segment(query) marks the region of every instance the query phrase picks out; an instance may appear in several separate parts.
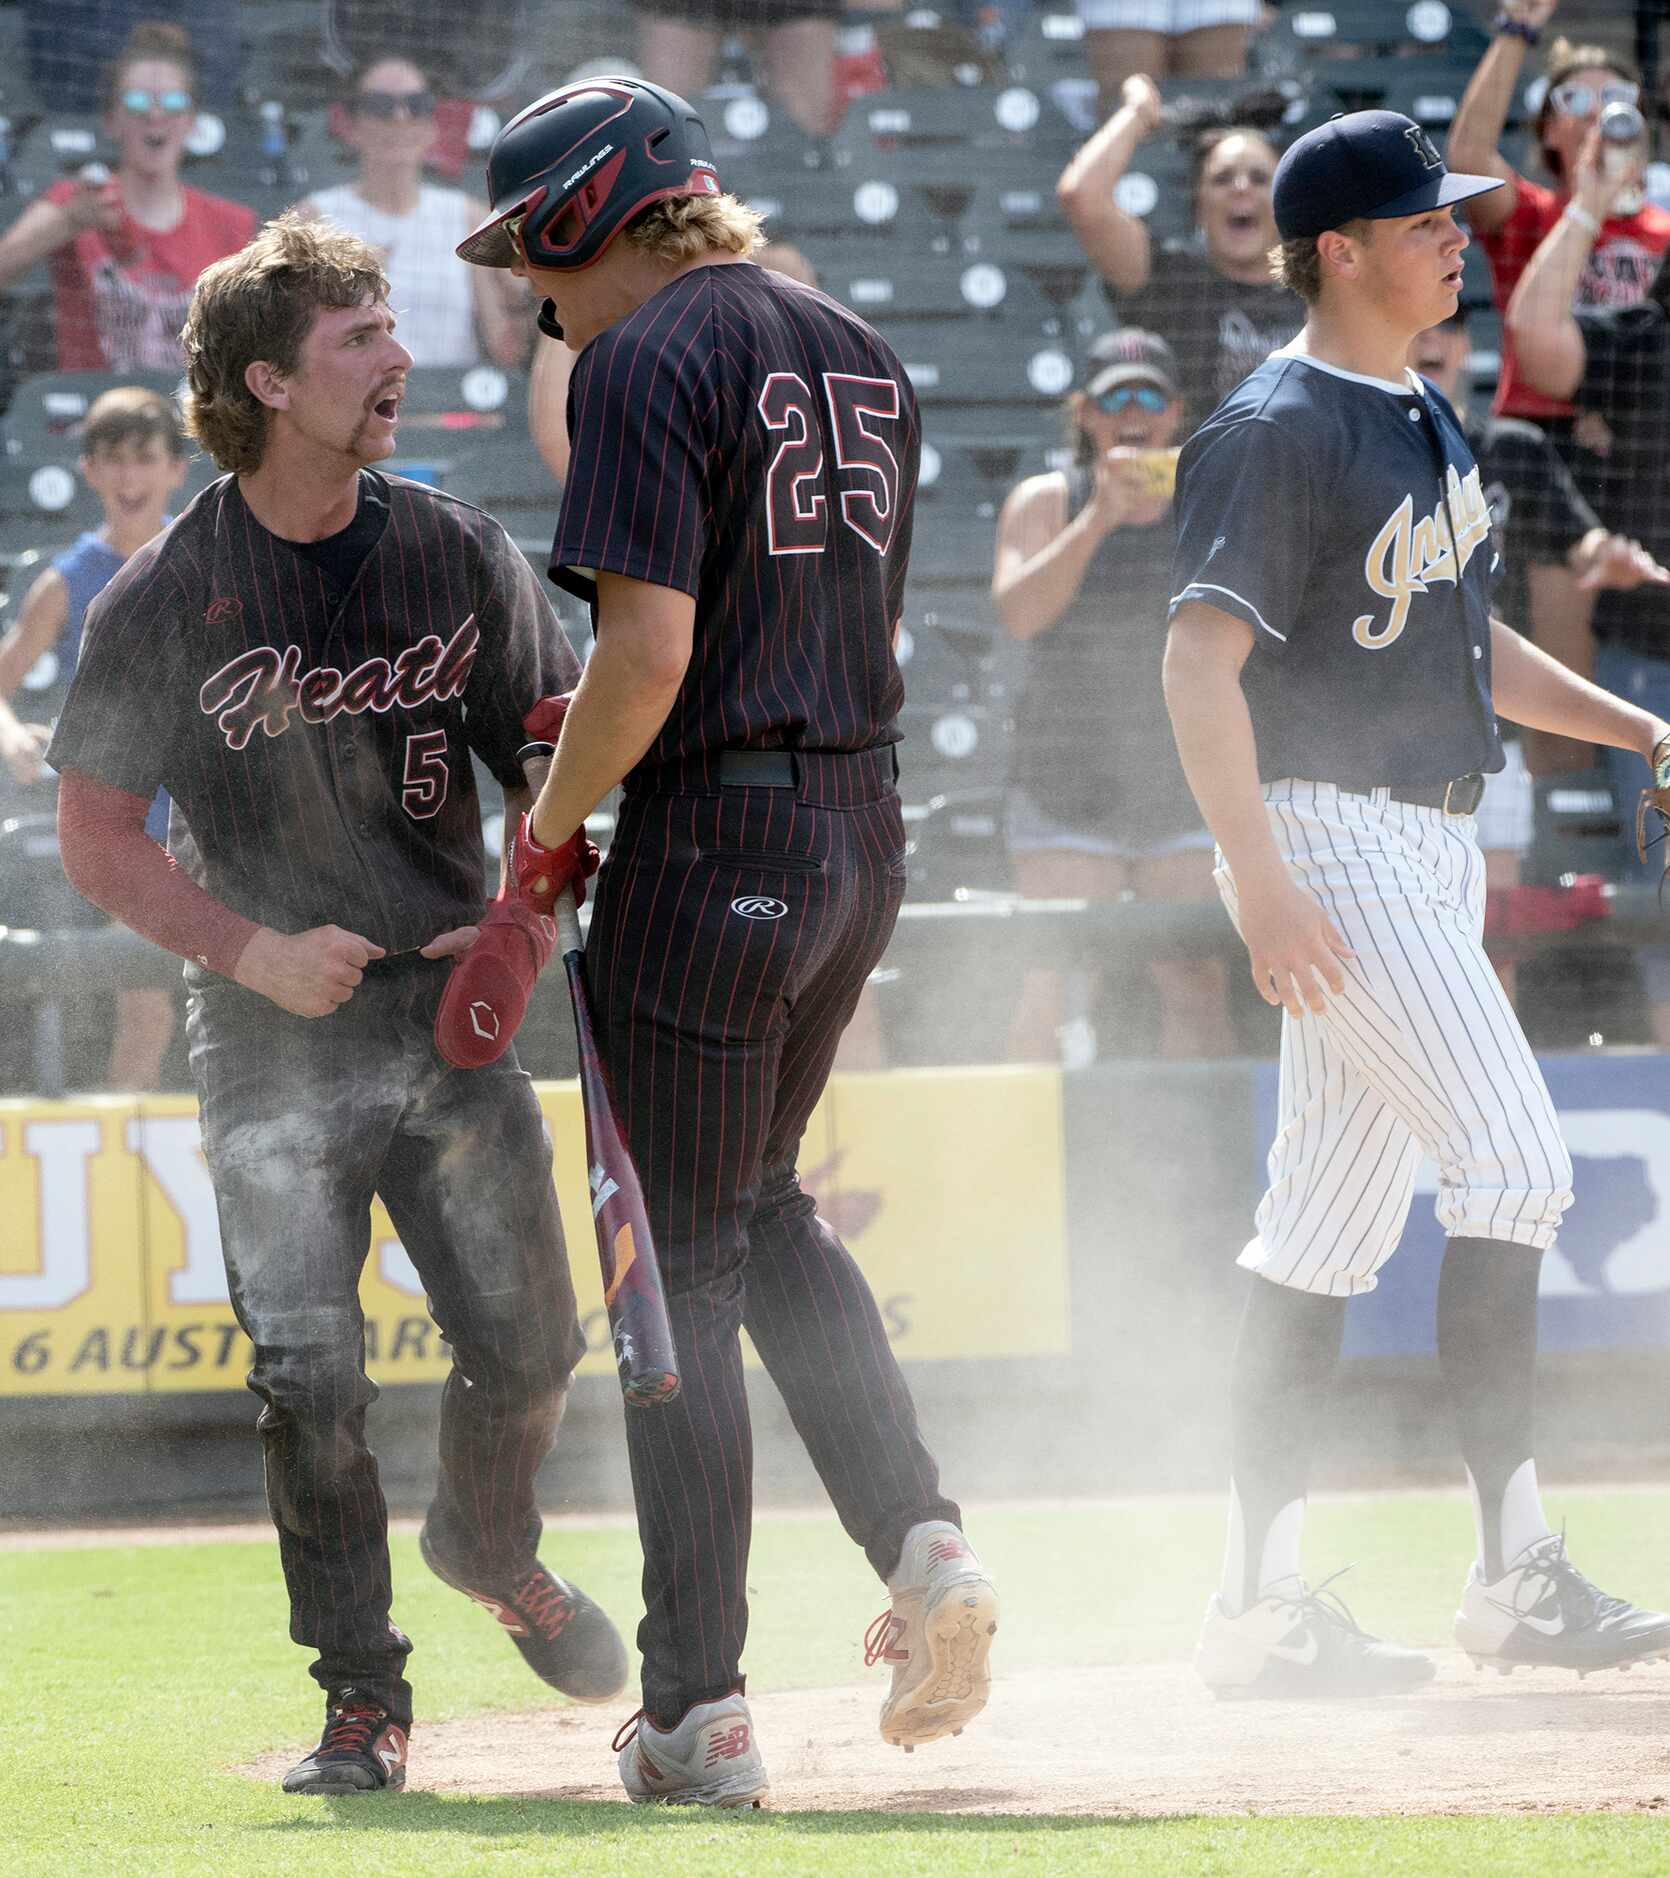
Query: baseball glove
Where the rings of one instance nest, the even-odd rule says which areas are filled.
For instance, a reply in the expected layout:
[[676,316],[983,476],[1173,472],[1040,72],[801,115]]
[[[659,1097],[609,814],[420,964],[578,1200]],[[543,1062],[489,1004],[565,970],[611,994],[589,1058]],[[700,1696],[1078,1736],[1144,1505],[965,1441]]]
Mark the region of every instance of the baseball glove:
[[[1651,758],[1652,784],[1642,791],[1638,801],[1636,819],[1636,839],[1639,856],[1644,864],[1648,861],[1650,848],[1663,844],[1670,833],[1670,735],[1656,742]],[[1663,859],[1670,872],[1670,846],[1666,846]]]

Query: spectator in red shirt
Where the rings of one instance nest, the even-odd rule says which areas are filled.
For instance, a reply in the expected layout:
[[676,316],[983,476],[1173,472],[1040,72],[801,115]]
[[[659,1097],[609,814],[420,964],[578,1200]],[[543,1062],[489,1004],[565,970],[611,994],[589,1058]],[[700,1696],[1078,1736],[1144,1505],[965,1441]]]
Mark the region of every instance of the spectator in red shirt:
[[[1462,99],[1448,137],[1448,164],[1502,177],[1508,187],[1472,199],[1466,213],[1492,264],[1496,301],[1503,310],[1528,261],[1570,200],[1570,177],[1577,152],[1606,103],[1639,103],[1638,75],[1617,55],[1597,46],[1574,46],[1562,38],[1549,50],[1548,85],[1535,119],[1535,134],[1552,189],[1522,177],[1497,149],[1527,49],[1535,45],[1558,0],[1506,0],[1493,38]],[[1670,242],[1670,212],[1644,200],[1638,187],[1608,215],[1577,288],[1577,307],[1621,305],[1642,299]],[[1572,415],[1571,404],[1547,397],[1522,382],[1510,334],[1505,336],[1496,413],[1537,419]]]
[[[1528,50],[1536,46],[1559,0],[1504,0],[1490,44],[1465,92],[1450,131],[1447,156],[1451,166],[1501,176],[1508,186],[1470,200],[1466,214],[1491,263],[1496,304],[1504,311],[1530,259],[1571,202],[1571,179],[1577,154],[1606,104],[1639,102],[1637,75],[1621,56],[1602,47],[1557,40],[1547,54],[1547,86],[1535,118],[1534,133],[1552,188],[1522,177],[1497,148]],[[1541,426],[1571,471],[1578,488],[1609,528],[1630,532],[1619,465],[1612,460],[1612,431],[1598,413],[1542,393],[1524,379],[1512,330],[1505,326],[1494,413],[1533,420]],[[1670,212],[1645,201],[1639,186],[1627,184],[1616,193],[1575,289],[1574,308],[1584,309],[1632,304],[1644,296],[1670,243]],[[1557,574],[1559,589],[1539,618],[1538,644],[1579,671],[1590,669],[1593,596]],[[1537,771],[1588,767],[1588,747],[1539,735],[1529,746]]]
[[242,247],[254,233],[257,218],[248,207],[185,186],[179,175],[182,148],[195,116],[195,70],[188,40],[180,28],[153,21],[138,25],[105,74],[103,128],[117,152],[116,172],[107,179],[65,178],[43,192],[0,239],[0,292],[10,287],[42,259],[50,259],[59,362],[63,369],[166,370],[183,365],[178,337],[197,277],[209,263]]

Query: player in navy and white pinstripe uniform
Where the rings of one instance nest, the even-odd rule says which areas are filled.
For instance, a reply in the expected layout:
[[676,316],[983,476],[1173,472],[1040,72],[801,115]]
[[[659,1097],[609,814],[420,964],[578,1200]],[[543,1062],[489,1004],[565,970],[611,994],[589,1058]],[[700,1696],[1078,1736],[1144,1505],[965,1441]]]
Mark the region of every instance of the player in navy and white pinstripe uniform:
[[1542,1511],[1531,1454],[1538,1265],[1570,1200],[1571,1165],[1541,1073],[1481,946],[1485,870],[1472,819],[1484,773],[1502,767],[1495,710],[1529,726],[1649,753],[1666,725],[1578,679],[1490,615],[1498,555],[1479,474],[1453,410],[1403,364],[1412,335],[1454,312],[1466,239],[1451,206],[1498,183],[1448,174],[1426,134],[1397,113],[1365,112],[1334,120],[1294,142],[1278,169],[1274,196],[1283,276],[1309,302],[1306,330],[1233,391],[1187,446],[1179,464],[1177,565],[1165,684],[1185,769],[1221,850],[1220,886],[1246,944],[1260,994],[1284,1008],[1278,1134],[1244,1267],[1255,1274],[1236,1355],[1230,1539],[1222,1588],[1209,1610],[1196,1664],[1220,1693],[1371,1694],[1425,1681],[1431,1660],[1367,1636],[1300,1576],[1300,1534],[1311,1445],[1329,1409],[1346,1299],[1367,1290],[1399,1241],[1423,1153],[1439,1164],[1438,1215],[1449,1237],[1438,1302],[1438,1350],[1476,1503],[1478,1550],[1457,1617],[1457,1638],[1480,1660],[1605,1668],[1670,1649],[1670,1618],[1602,1595],[1571,1564]]
[[641,1175],[665,1280],[684,1388],[672,1405],[626,1417],[645,1563],[644,1716],[619,1765],[633,1799],[755,1803],[767,1786],[742,1694],[751,1460],[738,1331],[747,1327],[847,1527],[893,1594],[872,1646],[895,1669],[881,1732],[907,1746],[958,1730],[983,1704],[996,1597],[961,1535],[864,1278],[797,1181],[797,1145],[865,980],[888,940],[904,888],[904,842],[893,755],[902,685],[891,647],[902,601],[919,443],[916,406],[901,364],[877,335],[834,301],[751,264],[758,218],[718,190],[704,129],[682,99],[638,81],[598,79],[544,97],[501,132],[488,166],[492,213],[460,253],[529,275],[578,354],[568,400],[572,463],[552,553],[553,577],[594,600],[596,647],[568,714],[531,830],[542,843],[566,837],[622,777],[624,804],[597,886],[586,966],[607,1061]]
[[[194,430],[228,471],[119,573],[89,610],[86,648],[53,743],[65,867],[91,899],[188,960],[188,1036],[233,1305],[256,1350],[251,1373],[296,1642],[312,1645],[328,1711],[321,1745],[285,1778],[289,1792],[354,1792],[402,1785],[412,1694],[402,1672],[410,1644],[391,1621],[386,1511],[363,1425],[371,1401],[358,1292],[374,1191],[384,1199],[454,1356],[442,1403],[440,1484],[422,1538],[430,1566],[494,1610],[538,1673],[582,1700],[609,1699],[625,1682],[625,1647],[601,1610],[539,1564],[535,1474],[553,1439],[581,1344],[538,1103],[512,1055],[483,1071],[448,1070],[430,1034],[450,958],[471,943],[482,911],[483,851],[470,752],[526,800],[516,755],[531,706],[572,683],[578,668],[535,576],[496,522],[465,504],[368,467],[392,452],[406,367],[375,250],[342,233],[287,217],[202,276],[185,336]],[[142,831],[157,786],[172,795],[182,871]]]

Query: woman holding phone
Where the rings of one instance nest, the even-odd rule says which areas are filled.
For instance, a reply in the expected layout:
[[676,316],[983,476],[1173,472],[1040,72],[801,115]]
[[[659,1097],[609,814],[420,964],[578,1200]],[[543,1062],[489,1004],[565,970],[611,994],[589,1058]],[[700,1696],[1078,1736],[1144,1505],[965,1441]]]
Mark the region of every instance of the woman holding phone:
[[196,115],[195,70],[187,37],[178,27],[152,21],[138,25],[106,72],[103,88],[103,129],[118,155],[112,175],[89,166],[78,177],[61,179],[33,201],[0,240],[0,292],[10,288],[43,259],[50,261],[59,366],[63,369],[168,370],[182,365],[178,336],[196,279],[207,264],[242,247],[256,230],[252,209],[186,186],[179,177],[183,147]]
[[[1071,394],[1065,406],[1072,458],[1067,467],[1026,478],[1010,493],[999,520],[992,594],[1007,631],[1028,648],[1025,690],[1018,714],[1006,831],[1018,890],[1028,898],[1207,900],[1213,897],[1211,840],[1200,823],[1166,725],[1160,679],[1172,551],[1171,498],[1183,406],[1171,347],[1155,333],[1126,327],[1097,342],[1088,389]],[[1215,1056],[1231,1051],[1223,961],[1158,959],[1150,966],[1159,1006],[1158,1054],[1170,1057]],[[1020,1060],[1055,1059],[1090,1015],[1095,986],[1071,986],[1052,965],[1028,969],[1011,1029],[1011,1055]]]

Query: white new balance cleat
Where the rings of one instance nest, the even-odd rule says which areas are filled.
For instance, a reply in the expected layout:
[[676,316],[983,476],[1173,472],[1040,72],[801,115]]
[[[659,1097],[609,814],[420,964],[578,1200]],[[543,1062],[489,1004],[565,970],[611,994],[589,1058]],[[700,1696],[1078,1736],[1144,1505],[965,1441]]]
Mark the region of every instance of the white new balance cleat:
[[1196,1671],[1219,1698],[1333,1699],[1402,1693],[1432,1679],[1436,1665],[1426,1655],[1377,1639],[1357,1626],[1343,1602],[1323,1585],[1313,1591],[1297,1580],[1292,1591],[1267,1595],[1238,1616],[1228,1616],[1218,1595],[1211,1598],[1195,1656]]
[[619,1774],[629,1798],[636,1804],[698,1805],[725,1808],[759,1807],[769,1794],[769,1782],[754,1738],[749,1708],[741,1695],[694,1706],[670,1732],[658,1731],[641,1711],[615,1735]]
[[907,1533],[896,1570],[889,1581],[890,1609],[879,1616],[866,1635],[866,1665],[884,1661],[892,1668],[892,1685],[880,1711],[880,1731],[884,1740],[906,1749],[960,1732],[985,1706],[989,1693],[988,1658],[999,1615],[998,1595],[962,1533],[948,1521],[918,1523]]
[[1563,1535],[1551,1535],[1522,1551],[1513,1568],[1492,1584],[1482,1581],[1476,1561],[1469,1574],[1455,1623],[1455,1639],[1481,1669],[1488,1663],[1506,1675],[1519,1665],[1565,1668],[1582,1675],[1670,1655],[1670,1616],[1601,1592],[1566,1557]]

